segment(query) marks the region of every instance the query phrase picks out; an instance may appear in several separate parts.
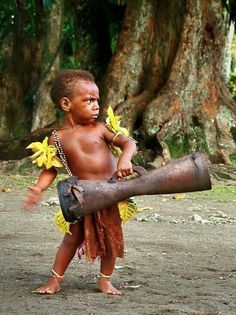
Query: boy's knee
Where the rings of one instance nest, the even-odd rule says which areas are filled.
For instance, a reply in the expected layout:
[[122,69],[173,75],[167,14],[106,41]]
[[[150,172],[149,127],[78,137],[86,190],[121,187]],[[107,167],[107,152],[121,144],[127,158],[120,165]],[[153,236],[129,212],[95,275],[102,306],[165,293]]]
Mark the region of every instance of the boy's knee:
[[75,236],[77,235],[71,234],[73,235],[66,234],[63,240],[63,242],[66,246],[75,245],[75,246],[79,244],[80,242],[79,238],[77,237]]
[[68,245],[70,244],[73,245],[73,244],[78,246],[81,242],[82,240],[81,230],[76,226],[74,226],[72,230],[71,228],[72,235],[68,234],[66,234],[63,240],[63,244],[64,243]]

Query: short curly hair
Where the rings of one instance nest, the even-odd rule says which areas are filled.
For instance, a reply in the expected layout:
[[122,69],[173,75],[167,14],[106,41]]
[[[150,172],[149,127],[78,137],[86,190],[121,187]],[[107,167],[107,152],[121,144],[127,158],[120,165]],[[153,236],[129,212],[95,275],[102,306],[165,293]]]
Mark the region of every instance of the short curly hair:
[[60,110],[61,108],[60,102],[63,97],[70,97],[73,95],[74,89],[79,80],[89,81],[91,82],[95,82],[94,77],[91,73],[85,70],[61,70],[56,76],[52,84],[50,95],[53,102]]

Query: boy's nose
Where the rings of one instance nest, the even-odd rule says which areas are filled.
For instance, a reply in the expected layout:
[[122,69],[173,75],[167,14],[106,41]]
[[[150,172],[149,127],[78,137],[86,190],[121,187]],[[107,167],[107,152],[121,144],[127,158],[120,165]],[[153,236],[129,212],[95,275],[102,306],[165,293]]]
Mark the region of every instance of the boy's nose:
[[97,100],[93,102],[93,109],[95,110],[99,109],[99,105]]

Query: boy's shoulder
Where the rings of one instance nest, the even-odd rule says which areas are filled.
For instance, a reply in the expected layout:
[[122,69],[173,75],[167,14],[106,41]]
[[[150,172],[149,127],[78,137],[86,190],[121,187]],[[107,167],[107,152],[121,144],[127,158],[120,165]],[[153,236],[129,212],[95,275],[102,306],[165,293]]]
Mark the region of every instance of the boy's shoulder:
[[98,128],[105,129],[103,130],[107,129],[107,128],[104,122],[95,122],[95,126]]
[[[57,134],[61,137],[64,137],[62,136],[66,135],[78,132],[79,132],[80,134],[83,129],[89,131],[89,128],[92,131],[94,129],[101,131],[102,131],[106,132],[108,129],[105,123],[103,122],[95,122],[91,124],[83,126],[82,130],[78,128],[73,130],[74,129],[62,128],[64,127],[55,129]],[[54,130],[53,131],[54,133]],[[52,138],[52,135],[51,136]]]

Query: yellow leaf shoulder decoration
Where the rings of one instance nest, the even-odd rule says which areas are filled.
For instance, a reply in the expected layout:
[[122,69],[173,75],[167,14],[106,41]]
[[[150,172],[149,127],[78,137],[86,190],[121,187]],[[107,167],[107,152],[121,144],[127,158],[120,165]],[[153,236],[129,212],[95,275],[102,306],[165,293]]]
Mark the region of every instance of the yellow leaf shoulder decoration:
[[110,105],[107,111],[107,114],[108,116],[106,120],[106,126],[112,131],[116,134],[122,134],[126,136],[129,136],[129,133],[127,129],[120,126],[121,120],[121,116],[115,116],[112,108]]
[[26,149],[30,149],[32,150],[34,154],[30,157],[32,160],[32,164],[37,164],[39,168],[40,167],[45,166],[47,170],[53,166],[58,168],[63,167],[63,163],[61,161],[57,156],[57,150],[55,146],[53,145],[49,145],[48,142],[48,137],[44,137],[46,138],[41,142],[34,142],[27,146]]
[[[120,126],[121,120],[121,116],[115,116],[112,108],[109,106],[107,111],[106,126],[108,129],[114,133],[115,133],[115,136],[117,136],[121,134],[127,137],[128,137],[134,141],[135,141],[134,139],[129,136],[129,131],[125,128]],[[116,146],[112,144],[110,144],[110,148],[113,154],[118,157],[119,156],[120,156],[122,152],[121,149]]]

